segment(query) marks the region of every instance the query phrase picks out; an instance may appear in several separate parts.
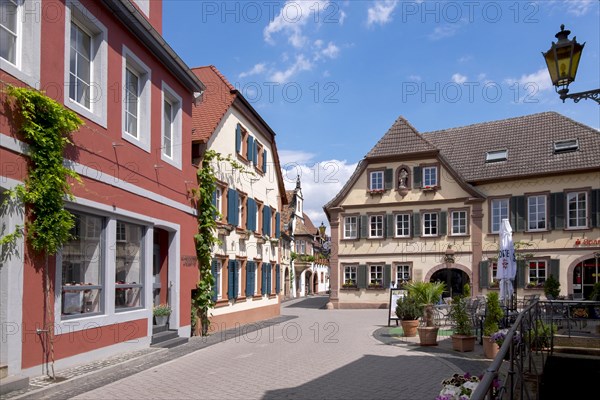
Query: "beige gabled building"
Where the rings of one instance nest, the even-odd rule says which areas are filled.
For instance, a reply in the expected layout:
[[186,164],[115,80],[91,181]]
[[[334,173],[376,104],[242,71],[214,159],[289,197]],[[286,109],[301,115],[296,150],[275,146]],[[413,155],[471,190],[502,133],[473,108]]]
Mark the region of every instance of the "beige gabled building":
[[543,294],[542,284],[551,274],[560,280],[561,295],[584,299],[600,279],[600,132],[554,112],[532,115],[421,134],[401,116],[367,154],[344,187],[324,208],[330,222],[332,239],[331,268],[331,303],[334,308],[383,307],[389,300],[389,288],[406,280],[440,280],[448,283],[447,297],[461,293],[465,283],[471,284],[473,295],[496,289],[495,275],[499,225],[503,218],[508,218],[514,231],[512,240],[531,244],[517,252],[526,258],[519,262],[516,284],[518,297],[531,292]]

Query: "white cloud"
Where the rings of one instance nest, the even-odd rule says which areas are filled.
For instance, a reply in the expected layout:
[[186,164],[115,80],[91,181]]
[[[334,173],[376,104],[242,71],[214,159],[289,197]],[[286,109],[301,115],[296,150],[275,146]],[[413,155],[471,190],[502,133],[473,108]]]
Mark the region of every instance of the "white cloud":
[[417,81],[421,81],[422,79],[423,78],[419,75],[409,75],[408,78],[409,80],[414,82]]
[[[349,163],[345,160],[329,160],[314,162],[297,162],[292,166],[292,159],[287,165],[287,169],[282,170],[285,184],[286,190],[291,190],[295,188],[296,182],[296,177],[300,175],[302,191],[304,198],[304,211],[311,219],[317,228],[322,222],[327,226],[329,225],[325,214],[323,210],[323,206],[337,195],[357,167],[357,163]],[[293,151],[289,151],[288,156],[297,153]]]
[[285,70],[281,71],[276,71],[271,74],[270,80],[279,83],[283,83],[288,82],[292,77],[300,72],[305,71],[311,70],[313,66],[310,60],[308,60],[301,54],[296,57],[295,62]]
[[453,82],[458,84],[462,84],[467,81],[468,77],[459,73],[456,73],[452,75],[452,80]]
[[285,169],[294,168],[298,164],[304,164],[312,160],[315,154],[307,152],[294,150],[279,150],[278,153],[281,166]]
[[369,7],[368,11],[367,22],[367,26],[372,26],[375,24],[384,25],[392,21],[392,14],[398,4],[398,0],[377,0],[373,6]]
[[513,78],[509,78],[505,79],[505,83],[511,85],[517,82],[522,88],[527,89],[525,85],[529,86],[534,85],[534,89],[538,89],[535,91],[541,91],[551,89],[553,86],[546,68],[543,68],[535,72],[527,75],[522,75],[519,79]]
[[468,55],[460,57],[457,61],[460,63],[464,63],[472,60],[473,58],[473,56],[469,55]]
[[432,40],[439,40],[448,37],[454,36],[461,27],[457,22],[452,24],[448,24],[436,27],[433,32],[427,36]]
[[308,39],[303,33],[303,27],[310,21],[318,20],[318,18],[314,18],[314,13],[327,8],[329,1],[316,0],[314,1],[292,1],[288,0],[283,6],[277,16],[267,25],[263,31],[264,40],[270,44],[275,44],[274,35],[280,33],[286,34],[289,43],[296,48],[301,48],[306,44]]
[[239,74],[238,78],[244,78],[246,77],[264,73],[266,70],[266,64],[264,63],[260,63],[255,65],[254,66],[254,67],[248,71],[243,72]]
[[334,59],[335,58],[339,55],[340,51],[339,47],[336,46],[333,42],[329,42],[326,48],[320,51],[322,55],[328,58]]
[[598,2],[596,0],[571,0],[567,2],[567,11],[568,13],[578,17],[582,16],[586,14],[591,10],[593,5]]

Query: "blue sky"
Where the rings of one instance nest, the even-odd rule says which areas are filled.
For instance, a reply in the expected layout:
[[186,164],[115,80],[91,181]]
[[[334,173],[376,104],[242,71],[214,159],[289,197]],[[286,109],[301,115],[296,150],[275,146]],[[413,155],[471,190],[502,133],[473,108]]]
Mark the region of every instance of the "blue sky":
[[562,23],[580,43],[586,42],[576,81],[571,86],[571,93],[600,88],[600,2],[596,0],[548,1],[317,1],[228,1],[164,0],[163,36],[190,67],[213,64],[241,91],[277,134],[276,138],[287,188],[293,187],[297,173],[302,176],[306,211],[316,225],[326,221],[322,208],[340,189],[361,159],[401,114],[419,131],[423,132],[548,111],[555,111],[598,129],[600,125],[600,112],[597,104],[589,100],[562,103],[551,84],[541,53],[549,48]]

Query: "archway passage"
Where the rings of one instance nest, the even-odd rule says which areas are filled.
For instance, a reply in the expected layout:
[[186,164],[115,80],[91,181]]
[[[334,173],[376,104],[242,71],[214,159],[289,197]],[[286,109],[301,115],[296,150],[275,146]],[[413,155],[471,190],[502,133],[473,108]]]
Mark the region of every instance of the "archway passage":
[[446,290],[442,296],[443,297],[452,297],[464,294],[464,284],[470,283],[470,279],[467,273],[459,269],[452,268],[448,269],[443,269],[435,272],[431,277],[430,281],[434,282],[439,281],[446,283]]

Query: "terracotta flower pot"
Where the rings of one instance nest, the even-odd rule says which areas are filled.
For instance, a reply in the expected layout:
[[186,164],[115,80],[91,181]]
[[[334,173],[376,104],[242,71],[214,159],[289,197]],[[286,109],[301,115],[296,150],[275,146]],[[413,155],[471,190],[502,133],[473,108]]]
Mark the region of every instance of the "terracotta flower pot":
[[490,340],[490,336],[483,336],[482,341],[483,339],[483,348],[485,357],[489,359],[494,359],[496,356],[499,350],[499,345],[494,342]]
[[438,327],[418,327],[417,330],[419,335],[420,341],[420,346],[437,346],[438,344],[437,339]]
[[401,320],[401,324],[403,331],[403,335],[406,337],[415,337],[417,334],[417,328],[419,325],[419,320]]

